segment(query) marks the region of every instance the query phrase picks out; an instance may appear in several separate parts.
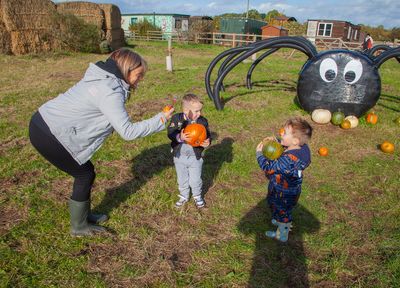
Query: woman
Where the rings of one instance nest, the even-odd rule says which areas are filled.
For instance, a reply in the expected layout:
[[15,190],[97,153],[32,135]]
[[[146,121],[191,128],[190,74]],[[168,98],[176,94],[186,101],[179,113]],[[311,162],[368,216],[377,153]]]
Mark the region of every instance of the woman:
[[123,139],[128,140],[146,136],[164,129],[173,112],[173,108],[167,112],[161,112],[149,119],[133,124],[125,108],[125,103],[129,97],[130,88],[136,88],[138,82],[142,80],[147,69],[147,64],[141,56],[127,49],[121,49],[112,53],[106,62],[91,63],[84,76],[80,81],[66,92],[42,105],[32,117],[29,128],[30,140],[37,151],[56,167],[74,177],[73,191],[69,203],[71,227],[71,235],[76,236],[90,235],[94,232],[104,232],[105,228],[91,223],[97,224],[108,220],[107,215],[96,215],[90,213],[90,195],[95,176],[94,167],[90,159],[101,146],[107,137],[115,130]]

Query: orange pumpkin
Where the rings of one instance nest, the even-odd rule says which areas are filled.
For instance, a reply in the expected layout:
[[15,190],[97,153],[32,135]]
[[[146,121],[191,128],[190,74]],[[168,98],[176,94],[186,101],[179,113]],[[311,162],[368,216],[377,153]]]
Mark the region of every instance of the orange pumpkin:
[[380,146],[381,151],[385,152],[386,153],[393,153],[395,148],[394,144],[388,141],[384,141]]
[[263,147],[262,151],[265,157],[271,160],[275,160],[275,159],[279,158],[284,151],[284,149],[282,145],[276,141],[272,140],[264,140],[263,143]]
[[321,147],[318,151],[319,155],[322,156],[327,156],[329,152],[328,148],[326,147]]
[[207,133],[205,127],[200,124],[195,123],[187,125],[184,129],[184,133],[187,133],[190,138],[190,140],[186,143],[194,147],[196,147],[200,146],[203,142],[203,141],[207,139]]
[[166,113],[167,112],[173,108],[173,106],[171,105],[166,105],[163,109],[162,111]]
[[378,120],[378,116],[373,112],[369,113],[366,116],[366,122],[371,124],[374,125],[376,124]]
[[341,128],[346,129],[350,129],[351,127],[351,123],[350,121],[346,119],[347,120],[344,120],[341,124]]
[[279,136],[283,136],[285,132],[285,129],[284,128],[280,128],[278,132]]

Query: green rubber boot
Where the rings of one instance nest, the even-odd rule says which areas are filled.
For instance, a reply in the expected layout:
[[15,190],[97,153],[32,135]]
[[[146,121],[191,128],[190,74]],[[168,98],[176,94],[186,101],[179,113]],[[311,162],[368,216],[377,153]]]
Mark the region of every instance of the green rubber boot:
[[71,229],[71,236],[90,236],[96,233],[106,232],[105,228],[100,226],[94,225],[88,223],[88,217],[90,209],[90,200],[81,202],[70,199],[69,202],[70,217]]
[[91,211],[90,206],[90,202],[89,204],[89,213],[87,219],[89,223],[98,224],[104,223],[105,222],[109,219],[108,215],[104,214],[93,214]]

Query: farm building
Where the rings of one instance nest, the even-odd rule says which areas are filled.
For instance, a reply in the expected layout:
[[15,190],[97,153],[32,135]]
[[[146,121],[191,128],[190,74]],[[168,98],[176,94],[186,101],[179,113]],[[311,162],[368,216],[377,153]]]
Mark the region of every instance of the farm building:
[[266,22],[252,19],[238,18],[221,18],[220,25],[220,32],[223,33],[247,34],[254,34],[261,35],[261,27],[266,25],[267,23]]
[[361,27],[359,25],[355,25],[347,21],[333,20],[328,20],[315,19],[307,21],[307,36],[311,41],[315,41],[316,38],[323,38],[327,39],[332,38],[338,38],[346,42],[359,42],[363,39],[360,36],[360,31]]
[[177,32],[187,32],[189,27],[189,19],[190,15],[178,14],[164,14],[151,13],[147,14],[122,14],[121,26],[124,31],[129,31],[129,25],[137,23],[146,20],[162,30],[162,31],[166,33]]
[[267,25],[262,27],[261,26],[262,32],[262,38],[264,39],[273,37],[288,36],[288,34],[289,30],[281,26]]

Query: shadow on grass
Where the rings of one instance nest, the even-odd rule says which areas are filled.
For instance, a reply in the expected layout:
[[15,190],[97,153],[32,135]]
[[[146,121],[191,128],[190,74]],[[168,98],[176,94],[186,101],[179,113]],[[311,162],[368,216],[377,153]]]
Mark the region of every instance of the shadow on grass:
[[319,230],[320,224],[317,218],[301,204],[296,205],[293,215],[294,218],[292,232],[289,233],[289,238],[288,242],[284,243],[268,238],[264,234],[266,230],[273,230],[277,228],[270,223],[271,218],[265,198],[254,207],[243,217],[238,225],[238,230],[247,235],[254,234],[256,238],[252,267],[248,283],[248,287],[254,288],[269,287],[309,287],[308,273],[304,248],[303,241],[304,234],[315,232]]
[[[280,79],[278,80],[272,80],[256,81],[252,83],[253,87],[262,88],[267,88],[262,90],[264,91],[285,91],[296,92],[297,90],[297,83],[296,81]],[[252,89],[248,89],[248,91],[230,96],[228,97],[224,97],[222,102],[222,106],[225,106],[225,104],[237,97],[250,94],[258,93],[261,91],[258,89],[256,90]],[[226,91],[224,89],[231,87],[244,88],[246,87],[246,85],[228,84],[229,85],[224,85],[222,91]]]
[[231,163],[233,159],[232,146],[234,140],[230,137],[225,137],[220,143],[210,146],[206,151],[204,161],[202,177],[203,177],[203,194],[204,196],[213,185],[214,180],[217,176],[223,163],[226,162]]
[[[134,176],[131,180],[119,186],[107,190],[105,196],[101,202],[94,210],[102,213],[109,214],[113,210],[119,207],[122,203],[126,201],[129,196],[135,193],[152,178],[161,173],[164,169],[173,165],[173,157],[171,153],[171,148],[169,144],[163,144],[158,146],[146,149],[132,160],[132,173]],[[210,148],[206,150],[205,163],[203,166],[203,193],[205,194],[213,184],[215,178],[218,174],[223,162],[232,162],[232,149],[233,139],[228,137],[223,139],[220,143],[211,146]]]
[[162,172],[166,168],[173,165],[172,156],[170,150],[171,148],[169,144],[164,144],[143,150],[141,154],[132,159],[132,173],[134,176],[131,180],[119,186],[107,190],[105,196],[102,201],[94,210],[107,214],[110,214],[111,211],[119,207],[121,203],[125,202],[130,195],[135,193],[153,177]]
[[[377,105],[385,108],[396,112],[400,112],[400,97],[393,96],[391,95],[381,94],[380,99],[377,104]],[[395,103],[391,105],[387,105],[389,103]],[[396,105],[397,103],[397,107],[393,107],[392,105]],[[386,103],[381,103],[384,101]]]

